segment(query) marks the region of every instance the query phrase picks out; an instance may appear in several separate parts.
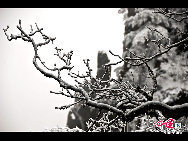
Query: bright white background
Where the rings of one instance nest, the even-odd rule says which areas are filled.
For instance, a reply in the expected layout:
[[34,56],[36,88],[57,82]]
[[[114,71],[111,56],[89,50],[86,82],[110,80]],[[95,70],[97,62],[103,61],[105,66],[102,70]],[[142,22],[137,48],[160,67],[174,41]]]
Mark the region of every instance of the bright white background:
[[[96,75],[97,59],[97,53],[99,49],[108,52],[109,49],[118,54],[122,54],[123,47],[122,40],[123,42],[124,27],[122,15],[118,15],[118,9],[114,8],[77,8],[73,9],[67,8],[49,9],[45,8],[41,9],[15,9],[17,8],[9,9],[1,8],[0,11],[0,131],[43,131],[47,128],[49,129],[57,126],[61,127],[66,126],[67,116],[68,110],[55,110],[54,107],[71,103],[73,100],[68,99],[59,95],[54,95],[49,93],[50,90],[59,90],[58,83],[54,80],[45,77],[38,71],[37,71],[32,63],[33,55],[33,49],[31,45],[20,40],[8,42],[2,29],[9,25],[10,29],[8,33],[19,33],[16,26],[21,18],[23,27],[27,31],[29,31],[31,23],[34,27],[36,21],[39,27],[43,27],[46,34],[57,38],[54,45],[49,48],[44,48],[43,53],[43,58],[47,63],[52,64],[54,60],[52,56],[53,47],[63,47],[65,51],[73,50],[74,52],[72,64],[75,64],[75,70],[85,71],[81,68],[84,68],[82,60],[87,58],[91,60],[91,66],[93,70],[93,75]],[[109,55],[111,62],[117,61],[113,57]],[[70,80],[66,76],[64,79]]]

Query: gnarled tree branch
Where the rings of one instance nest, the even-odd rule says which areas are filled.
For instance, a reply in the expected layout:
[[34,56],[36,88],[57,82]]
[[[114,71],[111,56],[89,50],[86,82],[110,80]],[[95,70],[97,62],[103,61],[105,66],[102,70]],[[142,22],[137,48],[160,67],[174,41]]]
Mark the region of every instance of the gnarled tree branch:
[[[126,62],[133,66],[140,66],[145,64],[148,69],[149,74],[153,81],[153,88],[149,92],[139,87],[140,86],[135,87],[128,82],[123,82],[113,79],[106,81],[102,81],[102,79],[95,78],[90,75],[92,70],[89,65],[89,60],[83,60],[87,68],[86,74],[84,75],[77,74],[71,71],[74,66],[71,66],[71,58],[73,54],[73,50],[66,54],[60,55],[63,49],[55,48],[57,52],[55,55],[62,61],[66,64],[59,68],[54,65],[54,68],[49,68],[41,58],[38,49],[48,44],[53,42],[56,38],[52,38],[48,36],[43,33],[43,28],[39,28],[36,23],[36,30],[34,31],[31,25],[31,31],[29,34],[25,32],[21,26],[21,19],[17,27],[20,32],[19,36],[11,34],[10,37],[7,33],[9,27],[3,29],[6,37],[10,41],[20,39],[31,43],[33,47],[34,51],[33,64],[37,70],[47,77],[55,79],[62,88],[62,92],[51,92],[51,93],[64,95],[65,96],[78,99],[79,100],[72,104],[58,108],[56,109],[65,109],[82,102],[86,105],[102,110],[109,111],[117,115],[117,118],[111,121],[108,127],[117,122],[120,118],[127,122],[132,121],[134,118],[144,114],[150,114],[149,112],[152,110],[158,110],[167,118],[171,117],[172,118],[177,119],[183,116],[188,116],[188,103],[182,104],[183,105],[170,106],[166,104],[161,102],[153,101],[153,95],[157,89],[157,83],[156,76],[150,67],[147,63],[152,60],[170,51],[173,47],[178,47],[188,41],[188,37],[183,39],[178,42],[164,46],[159,45],[159,40],[166,38],[163,36],[158,40],[150,42],[156,43],[159,47],[159,52],[149,57],[138,55],[130,51],[129,52],[134,57],[127,57],[123,58],[115,54],[110,51],[113,56],[117,57],[121,60],[119,62],[106,64],[104,67],[106,69],[105,73],[107,73],[109,66],[116,65],[122,62]],[[81,78],[85,80],[87,84],[79,82],[78,80],[74,80],[81,86],[76,86],[68,83],[65,79],[61,77],[61,72],[65,70],[69,71],[68,75],[73,79]],[[38,33],[42,36],[44,41],[39,43],[36,43],[33,37]],[[114,82],[117,88],[112,88],[101,85],[109,82]],[[101,102],[104,99],[111,100],[113,99],[115,102],[114,106],[107,103]],[[94,98],[90,97],[92,93],[96,93],[97,96]],[[92,79],[95,83],[90,83],[86,78]],[[86,85],[89,89],[89,92],[82,87]],[[149,29],[152,31],[158,33],[158,31],[153,29]],[[75,95],[71,95],[70,91],[74,91]],[[64,89],[68,91],[66,95],[63,91]],[[187,14],[187,12],[184,13]],[[179,13],[176,14],[179,15]],[[163,48],[163,50],[160,49]]]

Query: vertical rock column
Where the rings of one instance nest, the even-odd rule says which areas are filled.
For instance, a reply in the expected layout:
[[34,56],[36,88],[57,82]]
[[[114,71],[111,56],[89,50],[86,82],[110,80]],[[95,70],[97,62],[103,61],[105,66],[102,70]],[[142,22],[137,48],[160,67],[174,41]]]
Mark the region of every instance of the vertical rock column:
[[[98,109],[91,110],[91,108],[89,107],[83,107],[79,105],[75,105],[70,111],[68,114],[67,125],[67,127],[71,128],[75,128],[76,126],[84,130],[87,130],[86,123],[89,119],[90,118],[94,118],[96,117],[98,113]],[[110,60],[109,59],[107,55],[104,51],[100,51],[98,52],[97,63],[97,74],[96,76],[99,80],[101,77],[103,81],[109,80],[111,75],[111,68],[109,68],[107,73],[104,76],[105,70],[103,66],[103,65],[109,63]],[[86,87],[84,87],[84,90],[88,91],[89,89]],[[93,94],[92,97],[95,97],[95,94]],[[110,86],[109,85],[108,83],[106,87]],[[92,81],[91,79],[91,83],[95,83]]]

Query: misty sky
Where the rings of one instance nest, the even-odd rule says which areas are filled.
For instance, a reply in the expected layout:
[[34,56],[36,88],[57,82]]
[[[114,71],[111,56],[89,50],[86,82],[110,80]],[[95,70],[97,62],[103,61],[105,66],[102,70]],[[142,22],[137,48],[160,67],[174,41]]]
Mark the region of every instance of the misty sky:
[[[21,19],[23,28],[27,31],[29,31],[31,23],[34,27],[36,21],[37,25],[44,28],[44,33],[56,38],[54,45],[50,45],[42,50],[42,57],[49,65],[54,63],[52,52],[54,46],[60,47],[67,51],[73,50],[74,51],[72,63],[75,65],[75,71],[79,70],[84,72],[84,66],[82,60],[87,58],[91,60],[91,68],[94,70],[92,75],[96,76],[97,58],[97,51],[102,50],[107,52],[110,48],[114,53],[122,55],[123,46],[122,41],[123,41],[124,27],[122,15],[118,15],[118,9],[112,8],[72,8],[59,8],[55,9],[51,8],[49,9],[45,8],[39,9],[23,9],[25,8],[18,9],[14,8],[10,9],[1,8],[0,11],[0,85],[0,131],[43,131],[47,128],[49,129],[57,126],[62,127],[66,125],[67,116],[68,110],[55,110],[55,106],[62,106],[73,102],[74,101],[59,95],[50,94],[50,90],[56,91],[60,90],[58,83],[55,80],[44,77],[39,71],[37,71],[32,62],[33,56],[34,54],[33,49],[30,43],[23,42],[22,40],[13,41],[9,42],[4,35],[3,29],[8,25],[10,26],[8,33],[12,33],[14,34],[19,33],[17,27],[19,19]],[[108,54],[112,62],[116,61],[115,58]],[[71,80],[65,76],[64,79],[69,82]]]

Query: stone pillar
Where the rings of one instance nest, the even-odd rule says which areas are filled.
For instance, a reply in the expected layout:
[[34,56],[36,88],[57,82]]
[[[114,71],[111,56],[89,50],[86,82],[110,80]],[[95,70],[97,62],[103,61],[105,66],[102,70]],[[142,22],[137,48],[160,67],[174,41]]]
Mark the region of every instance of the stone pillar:
[[[77,125],[77,127],[82,129],[85,130],[87,129],[86,124],[86,123],[89,119],[90,118],[95,118],[97,116],[98,110],[99,109],[91,110],[91,108],[86,106],[87,107],[77,106],[79,105],[75,106],[74,106],[70,112],[68,113],[67,126],[70,128],[75,128]],[[109,63],[110,60],[109,59],[107,55],[104,51],[100,51],[98,52],[97,63],[97,73],[96,77],[98,78],[102,78],[103,81],[106,81],[110,79],[111,73],[111,68],[108,69],[110,70],[104,75],[105,70],[103,67],[104,64]],[[84,90],[88,91],[89,89],[86,87],[84,87]],[[95,97],[95,94],[93,94],[92,97]],[[93,83],[95,82],[91,80],[91,83]],[[108,83],[107,88],[109,85]],[[103,78],[103,74],[104,76]]]

